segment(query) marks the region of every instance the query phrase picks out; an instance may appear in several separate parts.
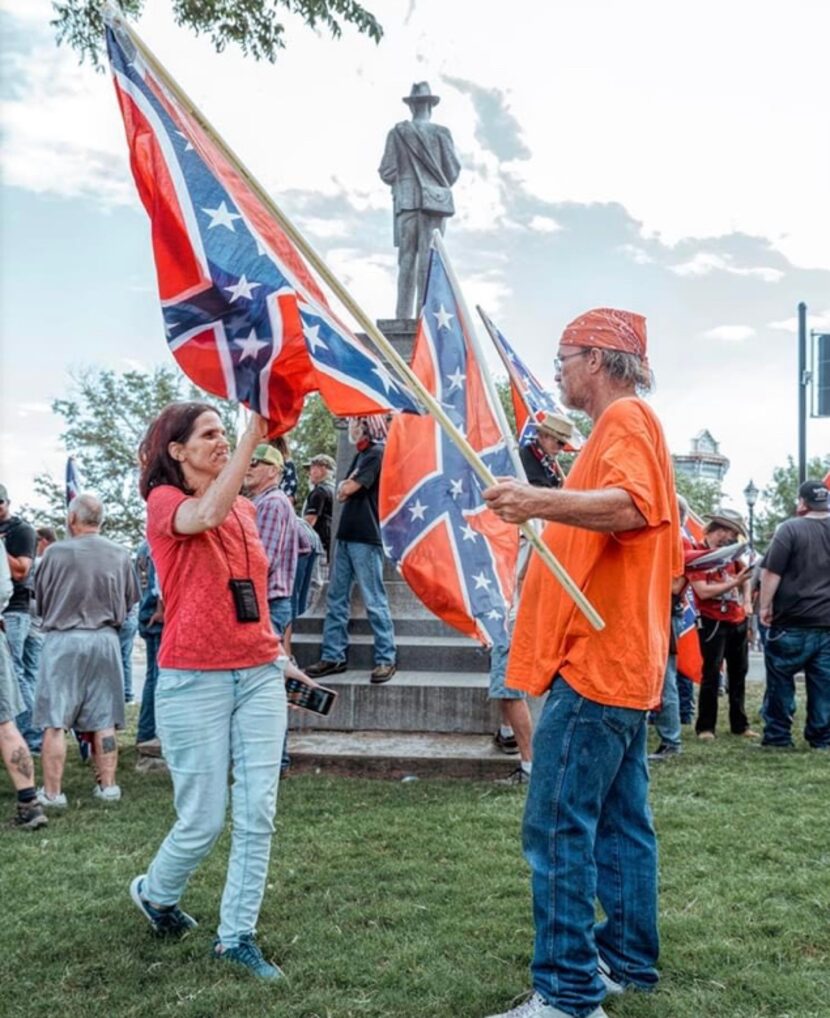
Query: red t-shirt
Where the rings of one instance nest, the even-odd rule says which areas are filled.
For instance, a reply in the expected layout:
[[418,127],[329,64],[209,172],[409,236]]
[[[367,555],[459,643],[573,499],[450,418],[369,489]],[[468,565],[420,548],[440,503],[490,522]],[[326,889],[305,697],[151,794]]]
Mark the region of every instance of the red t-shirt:
[[[743,586],[738,586],[717,598],[703,599],[696,595],[697,604],[701,616],[709,619],[734,623],[743,622],[746,618],[746,612],[744,607]],[[694,572],[691,565],[687,568],[690,579],[716,583],[724,582],[741,572],[744,567],[735,560],[720,570],[705,572]]]
[[[270,624],[267,595],[268,562],[259,540],[254,507],[246,498],[237,497],[229,514],[220,527],[193,535],[178,534],[173,527],[176,510],[188,496],[176,487],[165,485],[152,489],[147,501],[147,537],[165,605],[165,618],[158,658],[159,665],[165,668],[219,670],[252,667],[274,661],[281,653],[281,645]],[[260,615],[259,622],[238,622],[229,583],[230,578],[252,578],[256,592]]]

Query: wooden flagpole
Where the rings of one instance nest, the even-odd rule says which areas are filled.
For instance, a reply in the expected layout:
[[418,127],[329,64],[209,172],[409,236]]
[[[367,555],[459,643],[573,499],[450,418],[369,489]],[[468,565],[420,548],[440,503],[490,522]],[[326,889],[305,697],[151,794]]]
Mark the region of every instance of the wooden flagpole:
[[[447,415],[441,406],[377,327],[374,322],[359,306],[312,247],[274,202],[262,186],[244,165],[196,106],[118,12],[109,14],[110,23],[116,23],[132,42],[145,64],[175,98],[182,108],[197,121],[201,128],[232,165],[292,241],[364,331],[375,347],[381,352],[436,419],[484,484],[490,486],[496,482],[494,477]],[[605,623],[576,584],[529,524],[524,523],[520,529],[594,628],[601,631]]]

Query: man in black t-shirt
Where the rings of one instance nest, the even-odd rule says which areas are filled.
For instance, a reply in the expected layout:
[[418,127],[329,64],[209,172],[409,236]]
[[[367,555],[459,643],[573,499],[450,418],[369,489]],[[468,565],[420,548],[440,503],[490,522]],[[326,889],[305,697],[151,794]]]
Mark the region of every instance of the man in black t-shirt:
[[791,728],[796,707],[794,678],[797,672],[804,670],[807,703],[804,737],[814,749],[830,751],[830,491],[819,481],[809,480],[801,484],[796,517],[785,521],[778,527],[764,559],[759,600],[760,622],[769,627],[765,648],[767,683],[762,711],[764,722],[763,746],[793,747]]
[[350,437],[358,449],[345,478],[338,487],[336,497],[343,505],[337,530],[334,563],[329,585],[320,661],[306,669],[307,675],[316,678],[345,671],[347,667],[348,633],[351,589],[358,583],[374,637],[374,667],[371,673],[371,682],[377,684],[388,681],[396,672],[396,650],[393,624],[383,580],[383,553],[378,510],[379,479],[384,447],[371,439],[367,421],[360,419],[350,424]]
[[32,710],[34,702],[34,681],[27,681],[24,659],[24,647],[31,625],[30,602],[33,594],[32,567],[36,552],[37,540],[35,529],[19,517],[11,515],[8,491],[4,485],[0,485],[0,538],[4,543],[13,585],[12,597],[3,613],[3,619],[14,669],[24,706],[23,712],[16,717],[16,724],[31,752],[40,752],[43,734],[32,726]]
[[302,515],[306,522],[310,524],[320,538],[326,553],[327,561],[330,560],[331,528],[333,511],[335,462],[332,457],[325,454],[317,454],[304,466],[309,469],[309,478],[312,486],[302,510]]
[[573,435],[573,424],[568,418],[543,411],[537,414],[536,434],[528,445],[520,447],[520,457],[529,483],[534,486],[559,488],[564,482],[564,475],[557,461],[558,455],[565,449]]

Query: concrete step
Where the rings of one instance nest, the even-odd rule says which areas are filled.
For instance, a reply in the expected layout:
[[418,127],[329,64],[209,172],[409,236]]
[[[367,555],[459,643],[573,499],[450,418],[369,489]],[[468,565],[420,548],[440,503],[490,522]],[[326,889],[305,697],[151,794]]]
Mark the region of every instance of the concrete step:
[[[479,643],[462,636],[421,636],[403,635],[396,638],[399,668],[408,671],[468,672],[489,671],[489,654]],[[373,667],[373,635],[357,633],[350,636],[348,662],[352,669],[368,671]],[[292,638],[291,649],[300,667],[308,666],[320,659],[321,638],[319,634],[298,632]]]
[[407,777],[458,778],[488,780],[507,778],[519,765],[518,757],[505,755],[496,749],[491,736],[425,733],[353,732],[294,732],[289,738],[289,750],[292,761],[292,772],[322,771],[360,777],[402,778]]
[[[462,636],[459,632],[432,615],[412,616],[399,616],[393,618],[396,636]],[[293,628],[295,633],[315,634],[319,637],[322,632],[325,618],[323,614],[308,614],[295,619]],[[366,635],[372,632],[369,620],[364,615],[351,617],[349,624],[349,632]]]
[[321,684],[337,691],[338,695],[330,714],[323,716],[304,710],[290,711],[289,722],[292,730],[318,730],[451,733],[482,734],[494,732],[499,723],[498,705],[488,699],[488,677],[487,673],[414,671],[400,671],[387,683],[375,685],[370,684],[368,671],[350,671],[322,678]]

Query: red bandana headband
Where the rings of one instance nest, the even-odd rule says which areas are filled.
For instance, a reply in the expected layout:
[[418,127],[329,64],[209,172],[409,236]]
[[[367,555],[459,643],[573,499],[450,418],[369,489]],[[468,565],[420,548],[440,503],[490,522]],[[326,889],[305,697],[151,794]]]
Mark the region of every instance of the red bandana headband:
[[637,355],[647,364],[647,354],[646,319],[641,315],[627,311],[608,308],[597,308],[582,314],[565,327],[561,340],[562,345],[614,350]]

